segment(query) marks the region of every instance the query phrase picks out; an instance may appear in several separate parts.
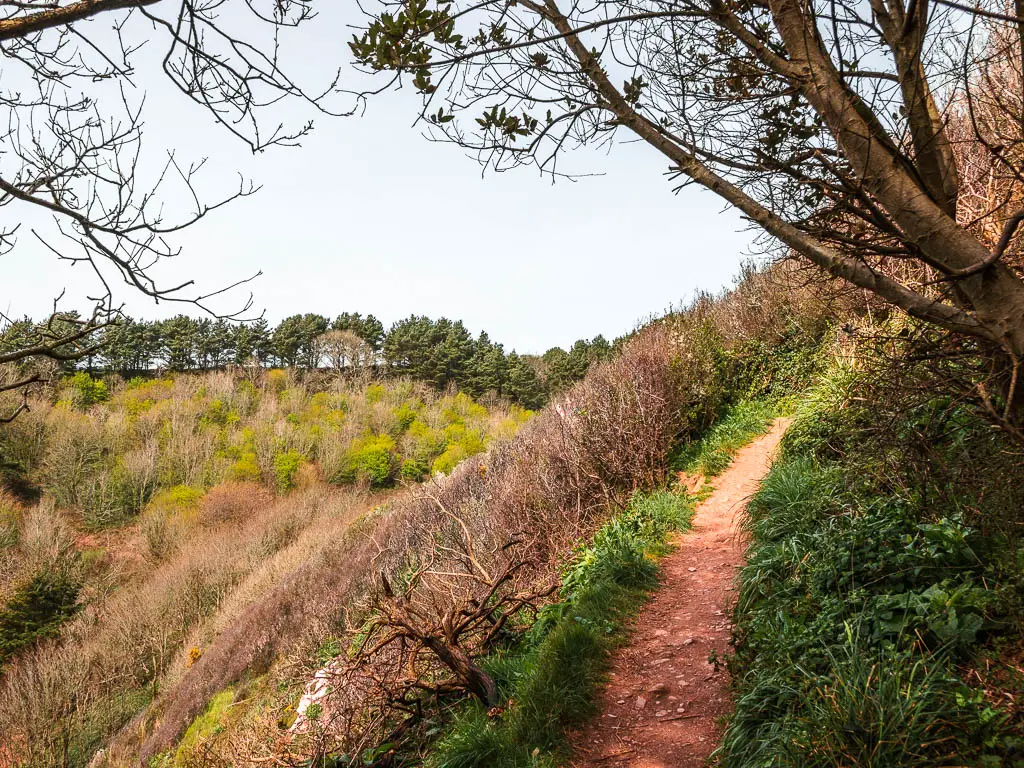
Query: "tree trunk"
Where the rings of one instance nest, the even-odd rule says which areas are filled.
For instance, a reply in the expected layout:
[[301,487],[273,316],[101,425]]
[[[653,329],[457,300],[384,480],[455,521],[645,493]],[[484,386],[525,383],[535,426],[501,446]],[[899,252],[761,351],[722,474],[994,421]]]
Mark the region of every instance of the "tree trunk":
[[468,655],[454,642],[448,643],[438,637],[425,637],[424,642],[446,666],[465,682],[468,688],[483,704],[489,708],[496,706],[500,703],[498,690],[495,681],[474,663]]

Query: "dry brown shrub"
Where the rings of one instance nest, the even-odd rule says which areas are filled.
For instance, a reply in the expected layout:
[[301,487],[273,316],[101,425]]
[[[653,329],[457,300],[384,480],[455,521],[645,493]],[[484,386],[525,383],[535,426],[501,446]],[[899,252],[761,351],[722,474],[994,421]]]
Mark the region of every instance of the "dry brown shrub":
[[218,524],[245,519],[258,510],[270,506],[274,500],[274,495],[269,489],[257,483],[228,481],[209,489],[200,503],[200,520],[203,525]]

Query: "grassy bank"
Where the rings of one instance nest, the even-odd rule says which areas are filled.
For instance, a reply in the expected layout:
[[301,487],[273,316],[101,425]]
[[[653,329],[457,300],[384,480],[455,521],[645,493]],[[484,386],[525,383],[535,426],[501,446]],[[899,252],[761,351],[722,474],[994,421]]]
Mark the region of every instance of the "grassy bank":
[[743,400],[725,409],[716,423],[708,429],[700,439],[682,447],[672,459],[671,470],[702,475],[707,478],[716,477],[731,465],[735,453],[755,437],[766,432],[770,427],[775,417],[784,410],[784,406],[769,400]]
[[[851,366],[836,366],[805,400],[784,442],[781,456],[747,510],[751,542],[737,609],[738,651],[732,663],[736,684],[736,710],[717,756],[721,765],[736,768],[771,766],[1023,766],[1020,712],[1002,691],[1020,691],[1019,658],[1024,574],[1024,552],[1014,520],[1020,510],[1020,487],[1009,488],[998,478],[1011,476],[1021,454],[988,427],[946,401],[886,414],[882,404],[860,396],[864,383]],[[883,433],[878,424],[895,424]]]

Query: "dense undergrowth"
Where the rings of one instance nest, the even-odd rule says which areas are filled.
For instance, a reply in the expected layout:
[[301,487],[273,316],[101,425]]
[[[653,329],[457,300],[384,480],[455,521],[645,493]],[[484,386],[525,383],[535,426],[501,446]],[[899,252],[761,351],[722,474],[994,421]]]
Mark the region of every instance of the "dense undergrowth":
[[1019,481],[1021,450],[951,399],[935,396],[912,408],[897,408],[871,388],[871,376],[848,358],[839,358],[803,400],[775,465],[748,508],[747,528],[752,538],[737,608],[738,651],[731,664],[736,686],[736,709],[718,754],[720,765],[739,768],[783,767],[1024,766],[1024,732],[1018,695],[1024,682],[1018,663],[1024,618],[1024,554],[1018,525],[1024,490]]
[[[273,592],[284,574],[328,554],[352,521],[376,503],[375,488],[452,470],[460,461],[514,435],[530,413],[501,403],[477,404],[463,394],[440,395],[422,385],[399,381],[328,382],[319,390],[287,371],[272,371],[258,381],[220,373],[111,384],[78,373],[0,432],[0,453],[6,471],[0,501],[0,745],[19,732],[30,763],[84,765],[104,742],[151,701],[156,693],[195,663],[209,639]],[[271,622],[273,636],[287,636],[289,630]]]

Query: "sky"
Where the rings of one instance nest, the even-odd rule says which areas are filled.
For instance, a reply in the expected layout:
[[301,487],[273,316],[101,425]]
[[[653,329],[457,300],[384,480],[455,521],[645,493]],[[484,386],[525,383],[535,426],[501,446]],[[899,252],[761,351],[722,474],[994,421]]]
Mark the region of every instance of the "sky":
[[[620,142],[610,149],[578,151],[571,161],[582,178],[553,182],[530,169],[484,174],[479,164],[458,147],[428,141],[413,123],[418,101],[410,89],[371,100],[363,116],[317,119],[314,131],[298,148],[277,148],[255,155],[162,81],[144,49],[135,83],[146,92],[146,150],[153,159],[172,147],[181,159],[209,158],[204,172],[212,192],[235,185],[239,172],[262,187],[258,193],[215,212],[176,239],[183,253],[160,268],[166,283],[194,278],[202,289],[217,288],[260,270],[264,274],[220,307],[237,310],[251,289],[256,307],[272,324],[293,313],[316,312],[331,317],[344,311],[376,314],[386,325],[412,314],[461,319],[474,334],[485,329],[493,340],[526,354],[601,334],[611,339],[701,291],[715,291],[730,284],[753,239],[740,218],[711,193],[693,187],[674,194],[666,162],[643,144]],[[44,316],[62,289],[61,309],[85,309],[97,283],[85,270],[59,261],[26,233],[31,227],[45,233],[50,220],[9,205],[0,216],[25,222],[18,248],[0,258],[0,309],[10,316]],[[346,18],[321,18],[294,51],[293,67],[314,81],[328,70],[319,64],[341,65],[343,78],[355,77],[348,68]],[[122,286],[116,295],[133,317],[161,318],[194,308],[154,303]]]

